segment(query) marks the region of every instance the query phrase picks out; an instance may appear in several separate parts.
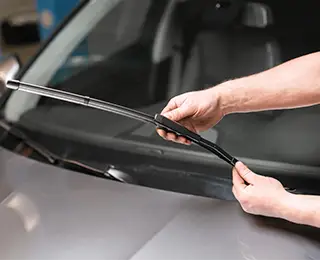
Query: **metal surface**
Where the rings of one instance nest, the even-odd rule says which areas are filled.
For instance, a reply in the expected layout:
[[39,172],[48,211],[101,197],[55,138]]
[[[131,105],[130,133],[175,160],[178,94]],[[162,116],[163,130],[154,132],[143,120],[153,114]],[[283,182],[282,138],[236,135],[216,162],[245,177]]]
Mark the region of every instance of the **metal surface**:
[[257,218],[243,213],[237,202],[227,202],[149,189],[100,179],[42,164],[16,155],[4,150],[0,150],[0,231],[0,259],[136,259],[258,259],[320,259],[320,230],[295,225],[281,221]]
[[7,90],[6,86],[6,82],[14,77],[19,70],[21,66],[21,65],[18,58],[14,55],[11,55],[7,57],[2,58],[0,62],[0,95],[2,95]]

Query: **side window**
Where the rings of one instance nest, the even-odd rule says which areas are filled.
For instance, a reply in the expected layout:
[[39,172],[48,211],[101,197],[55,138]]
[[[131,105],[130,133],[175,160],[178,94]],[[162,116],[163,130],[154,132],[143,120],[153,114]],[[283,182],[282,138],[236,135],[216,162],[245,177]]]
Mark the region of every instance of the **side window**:
[[[148,104],[148,89],[150,85],[152,73],[152,61],[151,52],[154,39],[154,34],[162,16],[166,1],[146,0],[128,0],[120,3],[100,21],[74,50],[57,72],[51,79],[49,83],[50,86],[56,88],[124,105],[131,107],[138,107]],[[47,99],[43,99],[41,103],[57,103],[57,101]]]

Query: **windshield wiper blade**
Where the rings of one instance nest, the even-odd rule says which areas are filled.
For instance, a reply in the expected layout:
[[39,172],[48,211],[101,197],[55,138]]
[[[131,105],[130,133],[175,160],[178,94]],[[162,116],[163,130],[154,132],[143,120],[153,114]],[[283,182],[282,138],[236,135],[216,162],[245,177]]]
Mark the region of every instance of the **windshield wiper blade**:
[[199,135],[189,130],[183,126],[159,114],[155,114],[154,116],[132,109],[112,103],[77,94],[60,90],[23,82],[16,80],[8,80],[6,86],[11,89],[30,93],[51,98],[60,100],[85,106],[118,114],[124,116],[147,123],[151,123],[157,127],[163,129],[168,132],[171,132],[179,136],[182,136],[204,148],[211,152],[232,166],[234,166],[238,160],[217,145],[203,138]]

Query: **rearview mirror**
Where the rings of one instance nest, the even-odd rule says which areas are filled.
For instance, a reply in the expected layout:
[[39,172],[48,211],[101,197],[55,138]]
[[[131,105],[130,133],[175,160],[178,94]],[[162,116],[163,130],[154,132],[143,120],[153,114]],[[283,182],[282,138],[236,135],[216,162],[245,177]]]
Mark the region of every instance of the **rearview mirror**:
[[7,55],[9,56],[1,57],[0,60],[0,96],[1,96],[5,93],[7,89],[6,86],[6,82],[11,79],[15,79],[14,78],[20,69],[21,67],[21,62],[18,56],[16,55]]

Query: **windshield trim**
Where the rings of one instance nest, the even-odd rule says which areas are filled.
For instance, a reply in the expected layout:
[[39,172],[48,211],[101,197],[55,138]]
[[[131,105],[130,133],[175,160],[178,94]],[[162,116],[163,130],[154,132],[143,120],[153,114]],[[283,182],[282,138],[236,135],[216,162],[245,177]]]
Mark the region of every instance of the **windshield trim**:
[[[43,52],[51,43],[55,38],[65,27],[77,14],[91,2],[91,0],[81,0],[79,4],[71,11],[71,13],[64,18],[62,20],[57,26],[47,39],[41,44],[38,50],[27,62],[18,73],[15,78],[15,79],[20,80],[39,57]],[[11,89],[7,89],[7,91],[1,96],[0,101],[0,109],[2,110],[4,107],[5,103],[6,103],[13,92]]]

